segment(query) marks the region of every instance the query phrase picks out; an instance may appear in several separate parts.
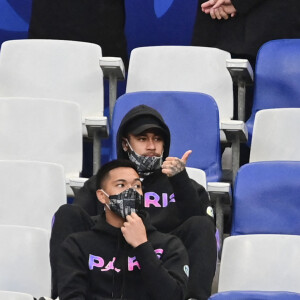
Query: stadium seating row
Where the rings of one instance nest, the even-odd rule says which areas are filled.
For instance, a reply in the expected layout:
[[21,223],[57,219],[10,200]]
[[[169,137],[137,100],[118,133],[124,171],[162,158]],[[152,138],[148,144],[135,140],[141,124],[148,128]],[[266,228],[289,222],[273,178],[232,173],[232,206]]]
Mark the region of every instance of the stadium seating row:
[[[1,160],[34,160],[33,165],[43,168],[49,161],[57,173],[57,182],[52,183],[61,186],[57,204],[51,207],[38,206],[50,213],[38,226],[49,229],[51,215],[55,210],[55,206],[65,202],[64,173],[70,178],[79,176],[82,163],[82,105],[71,103],[79,95],[79,91],[70,96],[70,92],[77,89],[85,92],[81,98],[86,102],[91,91],[84,86],[80,86],[80,78],[73,81],[56,66],[64,64],[64,59],[47,58],[52,66],[51,77],[47,77],[47,68],[43,66],[38,55],[30,61],[21,56],[27,51],[18,51],[10,61],[17,62],[17,67],[8,71],[9,67],[1,68],[10,60],[4,58],[5,51],[10,54],[9,47],[18,41],[3,43],[0,55],[0,126]],[[257,112],[254,124],[249,164],[240,169],[234,184],[235,188],[233,197],[234,215],[232,234],[244,234],[247,240],[249,234],[266,233],[299,235],[296,219],[299,210],[296,203],[297,187],[297,175],[298,163],[285,161],[299,161],[297,154],[298,145],[296,135],[299,131],[299,108],[271,109]],[[222,177],[221,154],[220,138],[219,103],[211,97],[198,91],[179,90],[179,82],[174,90],[170,87],[155,88],[150,92],[151,87],[131,89],[129,79],[126,94],[119,98],[114,107],[114,113],[111,122],[111,133],[114,138],[121,119],[130,108],[138,104],[147,104],[159,110],[170,127],[172,138],[171,155],[180,157],[187,149],[194,149],[188,166],[204,169],[208,182],[220,181]],[[3,161],[4,176],[3,187],[8,177],[18,188],[13,200],[16,206],[22,207],[17,201],[26,201],[17,194],[26,194],[29,189],[37,180],[41,180],[41,189],[47,190],[45,185],[49,184],[49,194],[51,180],[42,178],[46,171],[38,171],[34,174],[24,173],[25,161],[12,166],[13,162]],[[35,226],[35,221],[46,213],[36,210],[36,216],[27,215],[22,211],[26,224],[19,218],[9,220],[9,213],[1,219],[20,225]],[[277,238],[273,237],[259,236],[260,241],[256,243],[265,245],[268,238],[272,241],[271,248],[286,239],[284,251],[292,250],[294,246],[287,247],[289,238],[282,236]],[[79,60],[73,57],[67,69],[74,74],[78,72],[88,81],[92,79],[88,74],[73,65]],[[25,72],[18,78],[16,69],[22,70],[26,65],[43,67],[29,74]],[[226,253],[232,254],[232,250],[226,250],[226,244],[230,245],[230,240],[240,240],[233,237],[226,239],[221,263],[227,263]],[[35,295],[50,295],[46,289],[41,291],[21,289],[20,291]],[[244,195],[241,191],[243,178],[247,181],[244,184],[247,189],[245,193],[249,197],[243,205],[239,199]],[[99,115],[92,115],[90,124],[85,121],[89,118],[84,118],[85,125],[96,127]],[[8,190],[2,207],[7,208],[12,193]],[[244,128],[237,126],[226,135],[227,140],[233,140],[232,133]],[[98,52],[93,68],[96,74],[96,67],[100,70],[99,61],[101,57]],[[177,63],[165,69],[172,74],[177,72]],[[214,184],[208,185],[207,189],[214,195],[221,192],[213,189]],[[103,117],[103,103],[99,93],[96,101],[102,105],[102,110],[99,114]],[[65,85],[66,91],[64,96],[59,96],[59,90]],[[144,79],[147,84],[156,75],[152,75]],[[37,87],[48,87],[40,95]],[[288,292],[300,292],[286,285]],[[29,46],[27,53],[37,41],[32,40]],[[287,280],[292,283],[292,278],[288,275],[288,280],[281,279],[285,284]],[[99,77],[100,71],[95,86],[104,79]],[[109,121],[103,127],[106,135]],[[50,48],[51,41],[42,41]],[[67,163],[72,156],[76,157],[72,163]],[[32,198],[33,207],[37,207],[36,200]],[[234,273],[230,268],[230,274],[238,274],[236,266]],[[112,146],[112,158],[117,157]],[[226,267],[221,266],[221,274],[226,271]],[[47,197],[40,198],[49,205]],[[223,59],[223,69],[226,70],[226,63]],[[217,225],[221,226],[222,220],[217,220]],[[249,249],[248,239],[246,245],[246,253]],[[162,74],[164,70],[156,70],[158,74]],[[170,73],[165,79],[170,82]],[[293,215],[283,214],[285,210]],[[238,133],[238,143],[242,134]],[[268,160],[280,162],[261,162]],[[149,52],[154,55],[156,49]],[[233,246],[236,252],[239,246]],[[26,173],[31,170],[26,166]],[[258,183],[264,184],[260,189]],[[14,210],[15,216],[20,215]],[[173,50],[179,47],[169,47]],[[218,74],[217,69],[212,74]],[[43,197],[37,192],[37,197]],[[294,260],[299,268],[299,262]],[[238,125],[244,124],[239,120]],[[224,125],[221,129],[229,128]],[[290,181],[290,174],[294,176]],[[225,193],[230,194],[228,188]],[[193,64],[187,67],[192,69]],[[224,124],[232,118],[229,117]]]

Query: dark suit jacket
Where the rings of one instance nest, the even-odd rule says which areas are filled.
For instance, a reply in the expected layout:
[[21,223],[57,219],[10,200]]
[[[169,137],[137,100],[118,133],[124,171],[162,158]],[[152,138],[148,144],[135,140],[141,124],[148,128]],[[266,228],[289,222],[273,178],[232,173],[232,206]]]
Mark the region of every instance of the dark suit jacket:
[[94,43],[101,46],[103,56],[120,56],[126,61],[127,57],[125,31],[124,33],[125,23],[125,13],[124,0],[33,0],[31,20],[29,30],[29,38],[50,39],[59,39],[81,41]]
[[300,38],[300,0],[231,0],[238,12],[236,16],[227,20],[212,20],[209,15],[204,14],[201,10],[201,4],[206,0],[199,0],[196,20],[194,28],[193,40],[192,45],[216,47],[231,52],[234,56],[238,56],[253,59],[256,55],[258,50],[262,44],[270,40],[285,38]]

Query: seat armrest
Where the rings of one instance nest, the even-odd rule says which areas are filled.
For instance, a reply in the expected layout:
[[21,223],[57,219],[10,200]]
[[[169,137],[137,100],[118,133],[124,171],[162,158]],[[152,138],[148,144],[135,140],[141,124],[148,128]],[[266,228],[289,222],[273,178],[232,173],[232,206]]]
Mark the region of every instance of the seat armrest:
[[103,117],[89,117],[85,118],[85,124],[87,128],[88,135],[89,137],[93,137],[94,136],[94,132],[97,131],[98,132],[100,137],[103,138],[107,138],[109,135],[109,128],[108,121],[106,116],[101,116]]
[[220,182],[208,182],[207,185],[207,190],[210,196],[212,203],[216,203],[216,198],[221,199],[221,201],[223,204],[227,204],[231,205],[232,201],[232,193],[230,183]]
[[227,59],[226,62],[226,66],[231,76],[234,83],[238,83],[239,81],[243,81],[247,84],[249,84],[253,83],[253,77],[254,79],[253,71],[252,67],[247,59]]
[[124,80],[125,78],[125,67],[123,62],[121,58],[119,57],[101,57],[99,61],[100,66],[102,70],[104,77],[104,78],[108,79],[112,76],[116,77],[118,81],[119,80]]
[[74,195],[75,197],[77,193],[81,188],[82,188],[86,180],[87,182],[88,178],[75,177],[71,177],[69,178],[68,179],[68,184],[72,191]]
[[84,187],[83,186],[86,180],[87,182],[88,178],[76,177],[71,177],[73,178],[69,178],[70,187],[73,188],[73,187],[78,188]]
[[215,214],[216,226],[219,232],[219,243],[220,247],[218,253],[218,257],[221,258],[222,249],[224,236],[224,215],[229,213],[231,209],[232,197],[231,187],[229,183],[221,182],[207,182],[207,190],[210,196],[211,201],[215,210]]
[[246,125],[243,121],[237,120],[221,120],[220,124],[220,128],[225,134],[228,141],[232,141],[237,139],[235,138],[238,137],[240,142],[247,142],[248,138],[248,133]]
[[125,78],[125,69],[124,64],[121,58],[117,57],[102,57],[99,61],[100,66],[103,72],[104,78],[108,79],[109,81],[109,109],[110,123],[112,123],[112,117],[116,100],[117,98],[117,81],[120,80],[124,80]]
[[240,143],[246,142],[248,138],[248,133],[247,128],[244,122],[243,121],[235,120],[222,120],[220,126],[221,130],[225,133],[227,140],[231,142],[232,152],[232,182],[234,183],[235,178],[240,165]]
[[249,85],[253,83],[253,71],[251,66],[248,60],[244,59],[230,59],[226,60],[226,66],[231,76],[233,81],[237,86],[238,90],[237,97],[237,110],[238,120],[246,121],[245,120],[245,112],[246,90],[246,85],[248,84]]
[[109,126],[108,121],[106,116],[102,116],[104,117],[89,117],[85,119],[85,124],[87,128],[88,136],[93,138],[93,174],[97,174],[96,173],[99,169],[101,165],[101,139],[103,138],[107,138],[109,135]]

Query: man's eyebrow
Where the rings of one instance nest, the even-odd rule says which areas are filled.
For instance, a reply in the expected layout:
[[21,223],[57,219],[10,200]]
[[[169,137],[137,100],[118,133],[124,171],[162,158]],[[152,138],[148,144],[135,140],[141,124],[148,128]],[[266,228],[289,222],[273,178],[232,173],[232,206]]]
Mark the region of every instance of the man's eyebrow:
[[[128,181],[124,179],[123,179],[118,179],[114,181],[115,183],[119,182],[123,182],[121,183],[126,182]],[[137,181],[141,182],[141,179],[140,178],[136,178],[132,181]]]
[[126,182],[126,180],[124,179],[117,179],[113,182]]

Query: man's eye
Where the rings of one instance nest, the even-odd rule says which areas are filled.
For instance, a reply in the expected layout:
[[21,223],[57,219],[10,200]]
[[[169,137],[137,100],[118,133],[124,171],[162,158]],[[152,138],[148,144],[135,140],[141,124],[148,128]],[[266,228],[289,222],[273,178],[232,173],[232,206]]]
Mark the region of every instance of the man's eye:
[[141,184],[137,184],[133,187],[136,189],[141,189]]
[[117,187],[124,187],[124,184],[120,184],[122,183],[118,184],[117,183]]

